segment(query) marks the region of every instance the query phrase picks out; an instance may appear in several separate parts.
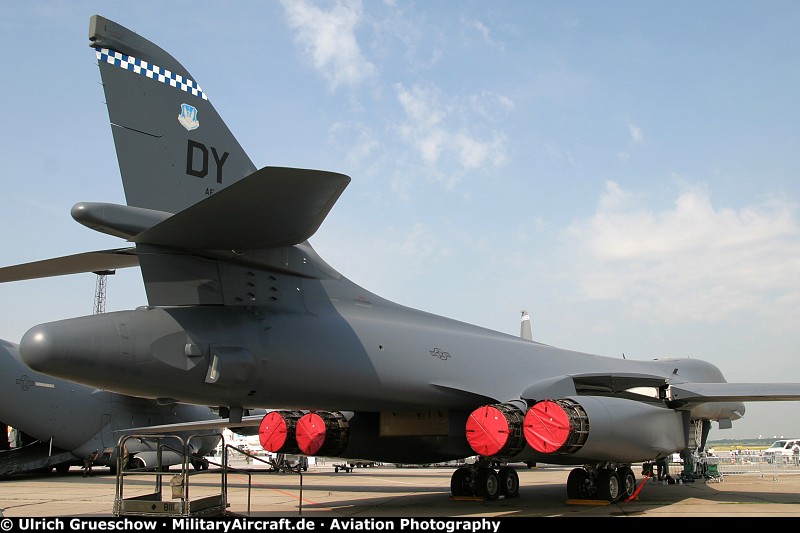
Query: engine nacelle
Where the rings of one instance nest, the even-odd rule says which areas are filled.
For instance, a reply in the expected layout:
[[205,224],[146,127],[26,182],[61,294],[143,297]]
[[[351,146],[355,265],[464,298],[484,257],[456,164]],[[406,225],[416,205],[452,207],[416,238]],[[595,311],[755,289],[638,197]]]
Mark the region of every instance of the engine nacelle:
[[264,416],[259,426],[259,440],[263,448],[268,452],[311,455],[322,455],[330,457],[339,457],[349,443],[350,430],[348,421],[342,413],[320,411],[307,413],[300,411],[271,411]]
[[437,424],[425,423],[425,415],[431,413],[365,412],[295,411],[270,411],[262,420],[259,429],[259,440],[263,448],[270,452],[372,460],[384,462],[399,463],[442,462],[461,459],[473,454],[464,437],[464,429],[467,419],[468,412],[438,412],[431,416],[436,419]]
[[557,464],[599,461],[634,462],[648,460],[686,448],[686,425],[682,413],[658,404],[608,396],[578,396],[537,402],[524,414],[513,404],[501,404],[484,406],[472,412],[466,424],[466,437],[471,448],[480,455],[546,462],[548,457],[559,456]]

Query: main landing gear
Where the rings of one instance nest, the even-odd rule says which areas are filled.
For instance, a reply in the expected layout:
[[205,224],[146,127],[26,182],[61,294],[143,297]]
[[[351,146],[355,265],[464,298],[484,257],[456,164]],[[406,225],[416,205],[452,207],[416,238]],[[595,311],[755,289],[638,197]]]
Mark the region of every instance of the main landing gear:
[[598,467],[590,466],[572,469],[567,480],[567,493],[568,499],[606,500],[611,503],[628,500],[635,492],[637,484],[635,474],[629,465],[616,466],[612,465]]
[[468,497],[475,496],[493,500],[502,496],[509,498],[519,496],[519,478],[516,470],[512,467],[505,465],[496,470],[490,461],[480,460],[474,464],[462,466],[456,469],[451,478],[451,493],[453,497]]
[[[637,487],[637,480],[630,465],[588,465],[572,469],[567,480],[567,497],[571,500],[603,500],[613,503],[626,500],[634,495]],[[491,501],[501,496],[508,498],[519,496],[519,476],[513,467],[505,465],[496,469],[491,461],[482,459],[476,463],[459,467],[455,470],[451,478],[451,493],[453,497],[481,497]]]

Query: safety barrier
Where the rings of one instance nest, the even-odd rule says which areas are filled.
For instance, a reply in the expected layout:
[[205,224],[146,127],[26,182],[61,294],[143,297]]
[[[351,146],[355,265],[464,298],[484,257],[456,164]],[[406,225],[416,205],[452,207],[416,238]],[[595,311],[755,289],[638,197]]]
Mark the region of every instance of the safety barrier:
[[[710,456],[698,458],[698,461],[715,464],[719,473],[723,475],[748,474],[757,474],[763,477],[771,477],[777,480],[780,476],[795,475],[800,475],[800,461],[790,456],[766,457],[755,451],[743,451],[736,453],[726,451]],[[670,464],[671,472],[679,471],[683,466],[682,462],[674,462]]]
[[[120,438],[116,450],[117,458],[115,499],[113,509],[114,516],[179,516],[183,517],[202,516],[219,516],[224,514],[228,506],[227,499],[227,463],[224,455],[222,469],[216,470],[200,469],[190,473],[189,466],[192,460],[198,460],[193,454],[191,444],[193,439],[217,435],[223,439],[219,434],[191,435],[186,441],[177,435],[127,435]],[[128,468],[127,462],[126,443],[130,439],[144,439],[156,443],[156,465],[144,465],[138,468]],[[189,489],[189,478],[198,475],[220,475],[219,492],[191,500]],[[168,475],[169,467],[164,465],[163,459],[164,453],[180,453],[182,457],[180,473],[171,477],[168,484],[171,489],[171,498],[165,498],[164,491],[165,486],[164,477]],[[127,498],[125,491],[135,492],[135,489],[126,489],[126,478],[131,479],[145,477],[154,478],[153,490],[145,488],[145,492]],[[135,483],[136,488],[147,487],[147,484]]]

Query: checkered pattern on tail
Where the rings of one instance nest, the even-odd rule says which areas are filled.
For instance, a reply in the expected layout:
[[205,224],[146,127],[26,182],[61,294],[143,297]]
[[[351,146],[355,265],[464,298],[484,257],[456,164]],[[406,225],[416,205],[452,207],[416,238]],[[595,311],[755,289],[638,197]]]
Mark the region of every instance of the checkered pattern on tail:
[[147,77],[166,84],[203,99],[208,100],[207,96],[197,84],[192,80],[155,65],[150,64],[143,60],[104,48],[95,48],[97,59],[101,62],[105,62]]

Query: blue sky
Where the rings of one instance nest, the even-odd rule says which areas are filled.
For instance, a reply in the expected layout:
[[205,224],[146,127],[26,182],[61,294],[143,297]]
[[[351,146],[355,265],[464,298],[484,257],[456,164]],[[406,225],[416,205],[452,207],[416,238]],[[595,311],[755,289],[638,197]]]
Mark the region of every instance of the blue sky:
[[[796,1],[610,2],[447,1],[425,2],[289,0],[264,2],[128,2],[108,1],[0,3],[3,119],[1,123],[3,197],[0,264],[9,265],[125,244],[73,222],[69,209],[80,200],[125,203],[96,61],[87,39],[90,15],[100,14],[142,34],[171,52],[197,80],[256,164],[333,170],[352,176],[352,182],[310,243],[332,266],[366,288],[401,304],[517,335],[521,309],[529,311],[536,340],[565,348],[632,360],[686,355],[718,364],[729,381],[800,382],[800,239],[798,159],[800,155],[800,5]],[[96,277],[86,274],[0,285],[0,338],[17,342],[33,324],[92,313]],[[725,432],[714,427],[710,438],[800,435],[796,403],[749,403],[747,416]],[[109,277],[106,310],[128,309],[147,303],[137,268]]]

